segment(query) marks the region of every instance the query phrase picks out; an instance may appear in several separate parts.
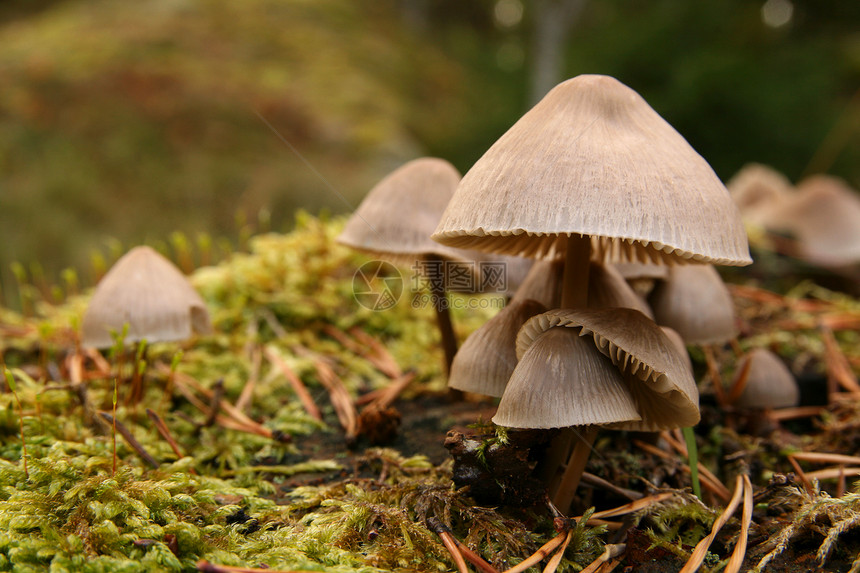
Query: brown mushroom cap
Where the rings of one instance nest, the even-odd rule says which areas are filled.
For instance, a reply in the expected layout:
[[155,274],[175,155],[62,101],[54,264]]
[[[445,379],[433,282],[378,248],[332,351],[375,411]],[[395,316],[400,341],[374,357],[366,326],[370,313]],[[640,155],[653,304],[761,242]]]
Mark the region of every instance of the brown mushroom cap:
[[420,256],[432,255],[449,260],[472,260],[473,256],[460,250],[444,246],[429,239],[460,180],[460,174],[454,166],[442,159],[425,157],[410,161],[389,174],[373,187],[347,222],[337,241],[348,246],[396,263],[411,264]]
[[653,320],[653,313],[648,305],[633,289],[613,266],[592,262],[589,274],[588,308],[598,309],[603,308],[629,308],[638,310]]
[[513,299],[531,299],[539,302],[547,308],[557,307],[560,303],[564,268],[563,261],[538,261],[534,263],[517,290],[513,295]]
[[723,344],[736,336],[734,304],[728,289],[715,268],[710,265],[687,265],[670,267],[667,279],[657,284],[651,293],[648,300],[658,324],[670,327],[678,332],[687,344]]
[[82,322],[82,345],[86,347],[107,348],[114,344],[110,331],[120,333],[128,323],[128,331],[124,342],[146,341],[153,342],[184,340],[190,338],[194,332],[208,334],[212,329],[205,303],[186,278],[175,265],[148,246],[139,246],[132,249],[117,261],[99,282],[85,312]]
[[835,177],[816,175],[799,182],[795,191],[775,216],[771,226],[776,230],[787,231],[796,236],[801,258],[813,264],[831,267],[836,267],[854,264],[860,261],[860,197],[843,181]]
[[747,408],[770,409],[796,406],[799,401],[799,388],[793,375],[780,358],[772,352],[763,348],[756,348],[743,357],[738,364],[736,372],[738,376],[744,369],[746,364],[749,363],[748,377],[742,394],[734,404],[740,408]]
[[575,330],[563,328],[550,328],[539,333],[522,355],[503,395],[493,422],[497,425],[516,428],[555,428],[628,422],[632,423],[641,420],[636,405],[619,370],[589,341],[580,337]]
[[463,178],[432,238],[450,246],[541,258],[563,258],[568,236],[591,236],[593,258],[606,262],[642,261],[671,263],[689,260],[741,266],[751,263],[745,232],[737,209],[727,191],[705,160],[634,91],[609,76],[583,75],[559,84],[494,144]]
[[449,378],[449,386],[460,390],[497,397],[502,395],[517,364],[516,345],[517,334],[523,324],[531,317],[547,310],[543,305],[533,300],[514,299],[502,310],[469,336],[454,358]]
[[742,216],[743,220],[751,224],[761,226],[769,226],[774,216],[791,194],[793,189],[791,182],[782,174],[770,167],[756,163],[752,163],[745,166],[728,181],[726,185]]
[[[565,327],[576,330],[580,336],[592,338],[594,346],[609,359],[622,374],[627,390],[635,401],[642,421],[621,422],[610,424],[614,428],[646,431],[695,425],[699,421],[698,392],[687,358],[654,322],[638,311],[632,309],[614,308],[612,309],[554,310],[533,317],[521,328],[517,341],[517,353],[522,361],[529,348],[542,333],[556,327]],[[502,401],[506,401],[507,391]]]

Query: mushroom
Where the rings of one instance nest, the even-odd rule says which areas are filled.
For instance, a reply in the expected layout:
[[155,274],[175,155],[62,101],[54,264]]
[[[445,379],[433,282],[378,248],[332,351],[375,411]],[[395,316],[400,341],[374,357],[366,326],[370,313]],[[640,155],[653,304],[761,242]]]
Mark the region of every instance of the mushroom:
[[616,269],[638,295],[645,298],[649,295],[658,280],[662,280],[667,277],[668,271],[666,265],[659,265],[644,263],[629,262],[631,263],[618,263],[613,265]]
[[563,273],[563,260],[539,260],[534,263],[526,276],[513,295],[513,300],[519,299],[524,300],[529,299],[537,301],[548,308],[554,308],[560,304]]
[[115,344],[110,332],[121,332],[127,326],[125,342],[135,342],[145,340],[149,342],[175,341],[188,339],[195,333],[208,334],[212,329],[205,303],[179,269],[164,257],[148,246],[140,246],[132,249],[118,260],[99,282],[85,312],[82,322],[82,343],[84,347],[106,348]]
[[791,195],[793,188],[787,177],[770,167],[756,163],[752,163],[745,166],[728,181],[726,185],[745,222],[758,227],[770,227],[775,214]]
[[431,271],[432,275],[426,276],[444,349],[446,372],[450,371],[451,364],[457,351],[457,343],[446,299],[444,270],[446,262],[467,262],[474,265],[475,254],[459,249],[447,247],[429,239],[460,180],[460,173],[448,161],[436,158],[419,158],[405,164],[391,173],[373,187],[346,224],[344,229],[337,239],[340,243],[398,264],[410,265],[418,272]]
[[846,267],[860,262],[860,198],[845,182],[837,178],[818,174],[798,183],[796,191],[782,206],[775,215],[771,225],[774,230],[790,232],[797,239],[800,258],[814,265],[830,268]]
[[761,409],[766,410],[796,406],[799,401],[799,387],[791,372],[779,357],[769,350],[762,348],[756,348],[747,353],[738,364],[735,377],[735,386],[743,385],[743,390],[734,402],[735,407],[747,409]]
[[[612,77],[585,74],[559,84],[497,140],[462,179],[432,238],[448,246],[553,260],[564,259],[561,307],[567,309],[585,308],[589,302],[589,263],[646,262],[665,264],[701,263],[743,265],[751,263],[745,231],[737,209],[724,186],[704,159],[635,92]],[[654,336],[667,340],[655,324]],[[636,312],[612,309],[605,312]]]
[[657,323],[674,329],[687,344],[704,345],[722,344],[736,337],[734,305],[730,293],[716,269],[710,265],[687,265],[669,268],[666,279],[657,283],[648,300]]
[[734,303],[726,286],[716,269],[710,265],[689,265],[669,268],[666,279],[657,283],[648,299],[658,324],[672,328],[687,345],[698,345],[702,348],[716,399],[722,405],[727,405],[720,375],[719,361],[714,350],[714,345],[721,345],[734,339],[737,334],[735,319]]
[[588,263],[592,258],[607,262],[694,262],[745,266],[751,262],[745,233],[737,210],[722,183],[704,159],[633,90],[608,76],[582,75],[559,84],[497,140],[462,179],[432,238],[448,246],[539,258],[566,258],[562,308],[583,307],[587,300]]
[[[502,395],[516,364],[515,342],[518,331],[528,318],[547,310],[545,306],[558,304],[558,292],[561,286],[561,264],[557,261],[538,261],[508,305],[494,317],[470,335],[455,357],[449,379],[449,386],[461,390],[498,397]],[[591,262],[588,308],[609,308],[616,307],[635,308],[652,319],[651,311],[645,302],[640,299],[614,269],[595,262]],[[540,301],[532,300],[529,295],[537,297]]]
[[583,445],[575,447],[553,496],[553,501],[562,512],[567,510],[584,467],[598,427],[644,431],[695,425],[699,421],[698,393],[686,355],[654,322],[635,309],[604,309],[556,310],[534,316],[521,329],[517,338],[518,362],[492,421],[498,425],[517,428],[574,428]]
[[523,324],[530,318],[547,310],[542,304],[534,300],[514,298],[498,313],[469,336],[454,358],[449,377],[449,386],[456,389],[474,393],[497,397],[501,396],[517,363],[516,346],[517,334]]

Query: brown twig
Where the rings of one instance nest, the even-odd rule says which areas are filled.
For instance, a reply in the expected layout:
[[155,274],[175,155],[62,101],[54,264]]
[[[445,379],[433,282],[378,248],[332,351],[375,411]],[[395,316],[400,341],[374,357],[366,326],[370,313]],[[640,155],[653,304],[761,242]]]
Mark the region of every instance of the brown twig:
[[[716,475],[711,472],[702,462],[697,462],[697,468],[702,478],[708,480],[719,489],[718,495],[725,501],[729,499],[730,493],[727,488]],[[674,449],[680,454],[685,457],[689,457],[686,446],[684,442],[675,438],[668,433],[663,431],[660,436]]]
[[856,393],[860,392],[860,385],[856,376],[851,369],[845,356],[840,349],[830,328],[823,324],[819,324],[819,329],[825,349],[826,366],[828,377],[833,379],[845,390],[852,393]]
[[569,532],[564,530],[542,546],[530,556],[520,563],[504,571],[504,573],[520,573],[533,566],[552,554],[555,549],[564,542]]
[[728,394],[726,398],[727,402],[723,404],[723,406],[733,404],[741,397],[746,386],[748,380],[752,362],[751,360],[746,360],[743,364],[740,370],[736,374]]
[[[594,561],[579,573],[598,573],[604,570],[604,565],[623,554],[626,549],[626,544],[607,544],[604,549],[604,552]],[[614,566],[611,568],[605,570],[611,571]]]
[[224,388],[223,379],[218,379],[213,385],[210,400],[209,413],[203,424],[203,427],[210,427],[216,422],[221,406],[222,399],[224,394]]
[[447,527],[437,518],[432,517],[427,520],[427,525],[430,530],[437,534],[452,557],[460,573],[468,573],[468,569],[459,543]]
[[168,427],[157,413],[151,409],[147,408],[146,413],[154,425],[161,436],[166,440],[177,457],[182,458],[184,456],[178,444],[175,440],[170,432]]
[[[590,519],[597,519],[611,517],[615,517],[636,512],[651,506],[662,502],[676,495],[670,492],[663,492],[657,494],[651,495],[612,509],[596,512],[591,515]],[[575,518],[579,520],[582,516]]]
[[251,402],[261,368],[262,356],[262,350],[258,347],[254,347],[251,353],[251,371],[248,379],[245,384],[239,397],[236,402],[236,408],[241,411],[245,411]]
[[339,421],[345,432],[347,440],[353,440],[357,437],[359,428],[358,415],[353,400],[345,386],[329,363],[324,357],[317,355],[310,350],[301,346],[297,346],[293,349],[297,353],[313,360],[319,382],[325,387],[329,394],[330,400],[334,408]]
[[[704,472],[703,469],[708,470],[699,462],[698,467],[700,474],[701,485],[725,501],[729,499],[730,493],[720,481],[716,479],[710,471]],[[653,445],[642,442],[638,440],[634,440],[634,445],[647,452],[662,458],[668,461],[675,459],[673,455]],[[690,468],[686,465],[680,465],[683,472],[690,473]]]
[[276,349],[270,345],[264,348],[265,357],[276,367],[282,372],[292,387],[307,413],[313,418],[319,421],[323,419],[321,412],[313,400],[306,386],[281,357]]
[[366,394],[355,400],[356,405],[362,405],[367,404],[369,407],[372,403],[378,408],[384,409],[392,404],[403,390],[413,381],[416,375],[414,371],[410,371],[396,379],[393,380],[392,383],[385,387]]
[[[283,434],[278,434],[256,422],[237,409],[226,400],[221,400],[219,404],[223,414],[216,414],[216,420],[219,425],[226,428],[262,436],[271,439],[282,441],[289,440],[289,435]],[[212,391],[204,387],[192,377],[178,372],[175,382],[177,388],[189,402],[207,416],[211,414],[210,407],[194,395],[192,388],[211,400],[212,396]]]
[[571,530],[566,532],[565,537],[561,546],[548,562],[544,570],[544,573],[555,573],[561,560],[563,557],[567,547],[572,539],[573,531]]
[[800,407],[790,407],[770,410],[768,416],[775,421],[781,421],[808,417],[817,416],[826,410],[826,407],[822,406],[802,406]]
[[633,501],[644,497],[643,493],[619,487],[612,483],[606,480],[588,472],[583,472],[581,479],[582,482],[592,486],[601,488]]
[[704,561],[711,544],[720,530],[734,513],[742,498],[744,491],[744,483],[742,475],[738,475],[736,479],[736,484],[734,492],[730,501],[722,513],[715,521],[712,526],[710,534],[699,541],[687,562],[680,573],[693,573],[699,569]]
[[714,392],[715,398],[720,406],[725,406],[728,404],[724,390],[722,380],[716,358],[713,349],[710,345],[703,345],[702,349],[704,353],[708,374],[711,381]]
[[136,439],[127,427],[108,412],[101,411],[99,414],[107,423],[115,425],[116,430],[120,433],[132,449],[145,461],[155,468],[159,467],[159,462],[154,459]]
[[391,378],[398,378],[402,376],[402,370],[396,361],[384,345],[361,329],[357,327],[350,329],[350,333],[355,339],[364,344],[372,350],[368,358],[379,370],[387,375]]
[[753,503],[752,485],[748,475],[744,474],[742,477],[743,485],[743,511],[742,516],[741,531],[734,549],[725,569],[725,573],[738,573],[743,563],[746,552],[747,545],[750,527],[752,519]]

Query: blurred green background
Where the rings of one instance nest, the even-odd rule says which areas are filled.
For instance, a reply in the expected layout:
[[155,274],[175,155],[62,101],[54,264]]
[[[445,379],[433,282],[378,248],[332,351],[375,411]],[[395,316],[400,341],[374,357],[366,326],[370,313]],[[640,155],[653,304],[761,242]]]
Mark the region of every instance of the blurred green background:
[[447,158],[464,172],[551,84],[581,73],[609,73],[633,88],[686,137],[725,181],[751,160],[774,166],[794,181],[813,172],[830,172],[860,186],[860,2],[843,0],[600,0],[242,0],[0,0],[0,268],[1,302],[14,305],[12,264],[35,281],[58,282],[63,268],[78,268],[84,285],[91,282],[94,252],[109,259],[128,246],[145,242],[168,245],[185,242],[206,244],[219,236],[235,245],[252,229],[288,230],[297,208],[349,212],[376,181],[408,159],[426,154]]

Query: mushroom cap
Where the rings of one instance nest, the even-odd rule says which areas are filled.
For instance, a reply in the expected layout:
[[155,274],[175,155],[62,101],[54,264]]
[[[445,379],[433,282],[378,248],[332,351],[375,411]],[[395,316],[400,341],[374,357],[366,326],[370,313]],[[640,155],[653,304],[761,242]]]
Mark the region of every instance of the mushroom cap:
[[592,262],[589,273],[588,308],[598,309],[603,308],[629,308],[638,310],[653,320],[653,313],[648,305],[633,289],[613,266]]
[[667,279],[657,284],[651,293],[648,300],[658,324],[670,327],[678,332],[687,344],[723,344],[736,336],[734,304],[728,289],[715,268],[710,265],[687,265],[670,267]]
[[[589,272],[588,295],[587,308],[606,308],[617,307],[634,308],[653,318],[652,312],[645,301],[636,293],[614,268],[592,260]],[[563,261],[550,260],[548,261],[536,261],[528,275],[514,295],[514,299],[533,299],[548,307],[558,307],[560,303],[564,266]]]
[[531,299],[539,302],[547,308],[552,308],[560,305],[564,266],[563,261],[553,260],[547,261],[537,260],[533,265],[514,294],[512,299]]
[[622,374],[593,344],[579,336],[574,329],[550,328],[539,333],[531,345],[523,354],[512,375],[493,420],[496,425],[517,428],[551,428],[640,421],[640,416],[633,398],[627,389]]
[[793,189],[792,185],[788,178],[771,167],[756,163],[752,163],[745,166],[730,179],[726,185],[735,203],[738,207],[744,221],[754,225],[768,227],[772,221],[774,216],[791,194]]
[[148,246],[140,246],[132,249],[118,260],[97,285],[82,320],[82,345],[86,347],[107,348],[114,344],[110,331],[121,332],[128,323],[128,331],[125,339],[126,343],[144,340],[151,342],[160,342],[190,339],[194,332],[205,334],[212,330],[208,312],[203,300],[180,270],[170,261]]
[[667,266],[636,262],[629,262],[627,263],[618,263],[613,265],[625,280],[644,279],[666,279],[668,272]]
[[497,397],[502,395],[517,364],[516,345],[517,334],[522,325],[531,317],[546,311],[544,305],[533,300],[514,299],[492,318],[470,335],[454,357],[449,377],[449,386],[460,390]]
[[777,230],[788,231],[796,237],[800,251],[800,257],[813,264],[832,267],[850,265],[860,261],[860,196],[842,180],[831,176],[816,175],[799,182],[795,193],[786,201],[776,215],[772,225]]
[[748,377],[743,392],[735,403],[736,408],[756,408],[765,409],[789,407],[796,406],[799,402],[799,388],[795,379],[791,372],[779,357],[769,350],[762,348],[756,348],[743,357],[738,364],[736,378],[744,369],[746,364],[749,363]]
[[453,261],[474,259],[471,254],[431,241],[430,236],[436,227],[460,180],[460,175],[455,167],[443,159],[426,157],[410,161],[389,174],[373,187],[347,222],[337,241],[342,244],[397,263],[412,264],[417,257],[431,255]]
[[566,327],[577,331],[580,336],[591,338],[594,345],[622,374],[626,388],[636,404],[641,420],[609,423],[612,428],[645,431],[696,425],[699,420],[698,391],[686,356],[655,323],[640,312],[632,309],[614,308],[608,309],[553,310],[533,317],[522,327],[517,339],[517,354],[522,362],[529,348],[544,331],[557,327]]
[[736,206],[722,183],[705,160],[635,92],[612,77],[583,74],[558,85],[498,139],[463,178],[431,238],[449,246],[540,258],[562,258],[569,235],[591,236],[593,257],[604,262],[658,262],[670,264],[689,260],[729,265],[745,265],[751,263],[746,235]]

